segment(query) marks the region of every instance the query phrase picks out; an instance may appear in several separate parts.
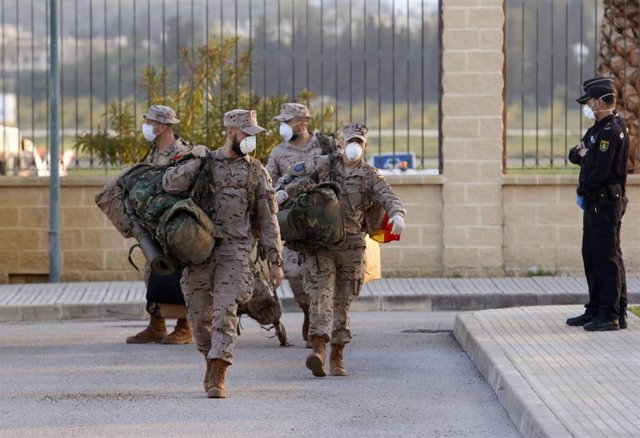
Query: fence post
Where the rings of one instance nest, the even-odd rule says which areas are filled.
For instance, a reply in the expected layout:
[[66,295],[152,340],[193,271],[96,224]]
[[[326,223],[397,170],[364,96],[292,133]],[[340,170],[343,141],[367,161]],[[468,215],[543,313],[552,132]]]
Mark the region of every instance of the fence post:
[[58,67],[57,0],[50,0],[50,62],[49,81],[50,103],[50,137],[51,141],[50,154],[50,218],[49,243],[49,283],[56,283],[60,281],[61,263],[60,247],[59,243],[60,211],[59,148],[59,129],[58,108],[59,86]]

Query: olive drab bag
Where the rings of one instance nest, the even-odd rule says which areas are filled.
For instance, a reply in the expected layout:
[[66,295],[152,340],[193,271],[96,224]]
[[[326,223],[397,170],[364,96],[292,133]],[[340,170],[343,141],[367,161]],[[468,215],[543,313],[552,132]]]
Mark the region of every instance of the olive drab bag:
[[[289,346],[286,330],[284,326],[280,320],[282,315],[282,308],[275,289],[269,284],[268,280],[269,264],[259,249],[257,244],[252,254],[254,260],[253,267],[254,285],[251,298],[247,302],[238,305],[237,313],[239,317],[245,314],[256,321],[266,330],[274,329],[281,346]],[[268,328],[263,326],[272,325]]]
[[286,246],[295,251],[310,251],[318,247],[335,245],[341,243],[344,239],[346,234],[339,200],[340,188],[336,183],[326,182],[317,185],[309,191],[301,194],[290,204],[290,208],[286,208],[278,213],[278,219],[281,231],[281,236]]
[[[202,263],[209,257],[215,245],[216,234],[212,221],[198,206],[192,199],[167,194],[162,187],[162,177],[169,166],[158,166],[146,163],[139,163],[134,166],[118,179],[123,199],[120,203],[125,213],[130,220],[137,220],[153,237],[162,247],[164,253],[183,265]],[[129,205],[129,212],[125,206]]]

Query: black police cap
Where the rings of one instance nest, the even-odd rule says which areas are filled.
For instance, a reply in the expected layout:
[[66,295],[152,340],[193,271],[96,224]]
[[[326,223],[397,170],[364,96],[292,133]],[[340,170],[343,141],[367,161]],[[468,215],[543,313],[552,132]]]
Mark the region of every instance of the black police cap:
[[583,95],[576,99],[577,103],[584,104],[591,98],[597,99],[606,95],[614,94],[615,96],[615,91],[611,83],[609,84],[598,84],[592,85],[585,89],[585,91]]
[[612,88],[613,88],[613,78],[609,77],[597,77],[589,79],[588,79],[584,81],[582,85],[583,91],[586,91],[590,86],[595,85],[601,85],[608,86]]

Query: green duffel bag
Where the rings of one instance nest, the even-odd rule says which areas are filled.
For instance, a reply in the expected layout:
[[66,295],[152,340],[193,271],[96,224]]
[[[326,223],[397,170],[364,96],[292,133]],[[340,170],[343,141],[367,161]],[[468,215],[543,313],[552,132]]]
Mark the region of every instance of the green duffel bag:
[[281,231],[281,236],[289,248],[298,251],[309,251],[320,246],[329,246],[338,244],[345,239],[345,231],[339,198],[340,188],[336,183],[320,183],[312,189],[298,196],[287,210],[285,209],[278,213],[278,219]]
[[210,255],[215,245],[215,240],[218,236],[211,220],[204,212],[191,198],[178,201],[164,213],[160,219],[156,233],[166,254],[169,254],[184,265],[197,264],[203,263]]

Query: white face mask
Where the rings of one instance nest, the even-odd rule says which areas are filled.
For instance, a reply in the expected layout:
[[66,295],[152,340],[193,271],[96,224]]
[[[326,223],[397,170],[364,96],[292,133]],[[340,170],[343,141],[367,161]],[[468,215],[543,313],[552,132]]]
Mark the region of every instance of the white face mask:
[[345,148],[345,153],[347,158],[351,161],[356,161],[360,159],[362,155],[363,151],[363,147],[358,143],[356,142],[352,142],[347,144]]
[[142,132],[145,139],[149,142],[153,142],[156,138],[156,134],[154,132],[154,128],[151,124],[143,123],[142,128]]
[[279,132],[284,141],[287,142],[293,137],[293,131],[292,127],[288,125],[289,124],[282,122],[284,123],[281,123],[279,128]]
[[595,120],[596,118],[595,114],[593,110],[590,106],[585,104],[582,109],[583,114],[587,119],[591,120]]
[[240,143],[239,147],[241,152],[246,155],[251,153],[255,150],[256,146],[256,137],[254,136],[248,136],[243,139]]

